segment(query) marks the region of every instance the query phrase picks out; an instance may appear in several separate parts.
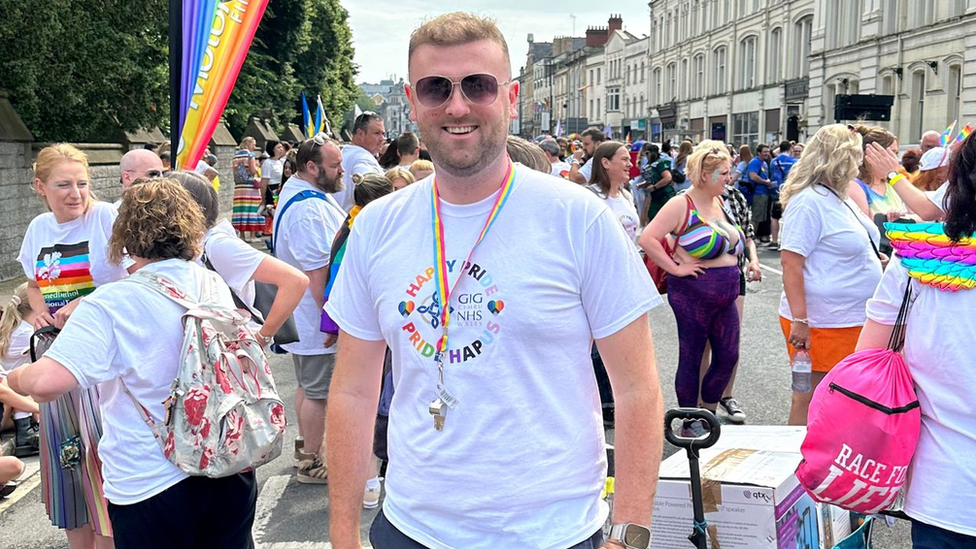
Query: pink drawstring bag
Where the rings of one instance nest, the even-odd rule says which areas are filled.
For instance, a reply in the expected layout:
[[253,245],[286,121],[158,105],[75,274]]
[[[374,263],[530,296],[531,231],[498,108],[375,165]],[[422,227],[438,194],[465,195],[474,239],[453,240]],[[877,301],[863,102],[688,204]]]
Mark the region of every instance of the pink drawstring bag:
[[815,500],[865,514],[874,514],[900,504],[899,496],[918,440],[920,429],[920,409],[910,372],[901,354],[904,342],[905,322],[910,306],[911,282],[910,281],[887,349],[867,349],[853,353],[835,366],[815,389],[809,409],[807,434],[801,447],[802,460],[796,472],[799,482]]

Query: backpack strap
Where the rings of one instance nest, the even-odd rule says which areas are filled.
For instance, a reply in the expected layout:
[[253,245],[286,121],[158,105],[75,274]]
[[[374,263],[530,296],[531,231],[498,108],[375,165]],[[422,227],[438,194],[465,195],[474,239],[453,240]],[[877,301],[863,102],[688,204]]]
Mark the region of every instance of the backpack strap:
[[289,209],[292,204],[303,201],[310,198],[316,198],[324,200],[328,203],[328,198],[326,194],[322,192],[311,190],[304,190],[292,197],[282,206],[278,207],[275,214],[274,227],[274,231],[272,237],[272,254],[277,257],[276,251],[277,249],[276,243],[279,232],[280,224],[285,212]]
[[[192,309],[197,308],[198,303],[193,301],[182,289],[166,278],[153,273],[142,270],[138,270],[125,279],[149,288],[188,309]],[[201,301],[205,301],[204,296],[209,294],[201,293]]]

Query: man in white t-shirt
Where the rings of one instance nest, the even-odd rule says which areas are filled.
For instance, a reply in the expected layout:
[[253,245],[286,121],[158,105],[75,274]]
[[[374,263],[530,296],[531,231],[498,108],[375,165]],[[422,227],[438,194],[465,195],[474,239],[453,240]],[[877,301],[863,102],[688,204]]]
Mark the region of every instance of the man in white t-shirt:
[[[336,549],[361,547],[359,503],[367,466],[385,350],[391,349],[395,391],[389,416],[386,500],[370,531],[372,547],[490,548],[509,547],[556,549],[601,547],[608,507],[600,498],[607,467],[599,396],[589,352],[595,338],[616,392],[616,487],[610,543],[621,545],[625,533],[632,546],[646,549],[662,444],[663,414],[647,311],[661,302],[632,243],[628,241],[613,213],[587,190],[512,163],[505,152],[509,121],[517,115],[518,82],[512,82],[506,39],[492,22],[466,13],[450,13],[428,21],[412,34],[409,59],[411,120],[417,122],[436,165],[437,200],[432,177],[370,203],[357,217],[326,310],[341,328],[337,366],[328,409],[327,450],[330,469],[330,541]],[[452,288],[445,296],[437,280]]]
[[331,194],[342,188],[342,155],[336,143],[321,134],[300,144],[296,158],[298,170],[282,187],[274,222],[274,250],[277,258],[306,273],[309,279],[309,286],[294,313],[295,322],[300,341],[281,346],[293,356],[299,388],[296,392],[296,407],[299,417],[300,433],[304,442],[296,443],[295,458],[299,461],[298,482],[321,484],[327,483],[327,471],[319,452],[323,438],[325,410],[335,359],[335,346],[326,346],[325,335],[320,329],[324,292],[333,239],[347,216]]
[[568,178],[571,167],[568,163],[561,161],[559,157],[560,150],[559,145],[555,140],[550,139],[546,139],[539,144],[548,159],[552,165],[551,175],[563,178],[564,179]]
[[[593,128],[589,128],[582,133],[582,149],[576,151],[571,158],[571,169],[569,173],[569,179],[579,184],[585,185],[590,182],[592,167],[591,159],[596,149],[606,138],[605,134],[600,130]],[[587,160],[584,161],[584,153]]]
[[353,174],[378,173],[385,173],[377,160],[377,156],[385,142],[385,129],[383,119],[374,112],[366,111],[354,119],[352,143],[342,148],[342,163],[344,188],[334,194],[335,198],[347,213],[354,205],[353,193],[354,185],[352,179]]

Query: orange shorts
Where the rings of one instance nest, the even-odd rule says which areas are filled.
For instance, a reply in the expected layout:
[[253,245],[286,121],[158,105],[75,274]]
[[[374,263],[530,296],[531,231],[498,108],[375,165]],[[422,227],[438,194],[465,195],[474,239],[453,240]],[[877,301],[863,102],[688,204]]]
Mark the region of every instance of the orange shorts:
[[[810,328],[811,340],[811,345],[808,351],[811,357],[813,371],[824,373],[829,372],[833,366],[854,352],[862,327],[857,325],[856,327],[831,328]],[[780,323],[782,331],[786,339],[788,353],[791,361],[797,349],[789,343],[789,337],[792,321],[780,316]]]

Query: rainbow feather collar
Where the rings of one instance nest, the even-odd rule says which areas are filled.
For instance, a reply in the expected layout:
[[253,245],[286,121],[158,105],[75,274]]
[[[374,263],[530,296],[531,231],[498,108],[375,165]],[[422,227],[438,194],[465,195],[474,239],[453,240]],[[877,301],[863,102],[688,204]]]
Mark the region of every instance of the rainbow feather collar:
[[967,237],[958,242],[953,242],[945,235],[942,223],[918,223],[914,224],[886,223],[885,228],[892,247],[911,277],[917,279],[920,283],[950,292],[973,289],[976,285],[976,237]]

